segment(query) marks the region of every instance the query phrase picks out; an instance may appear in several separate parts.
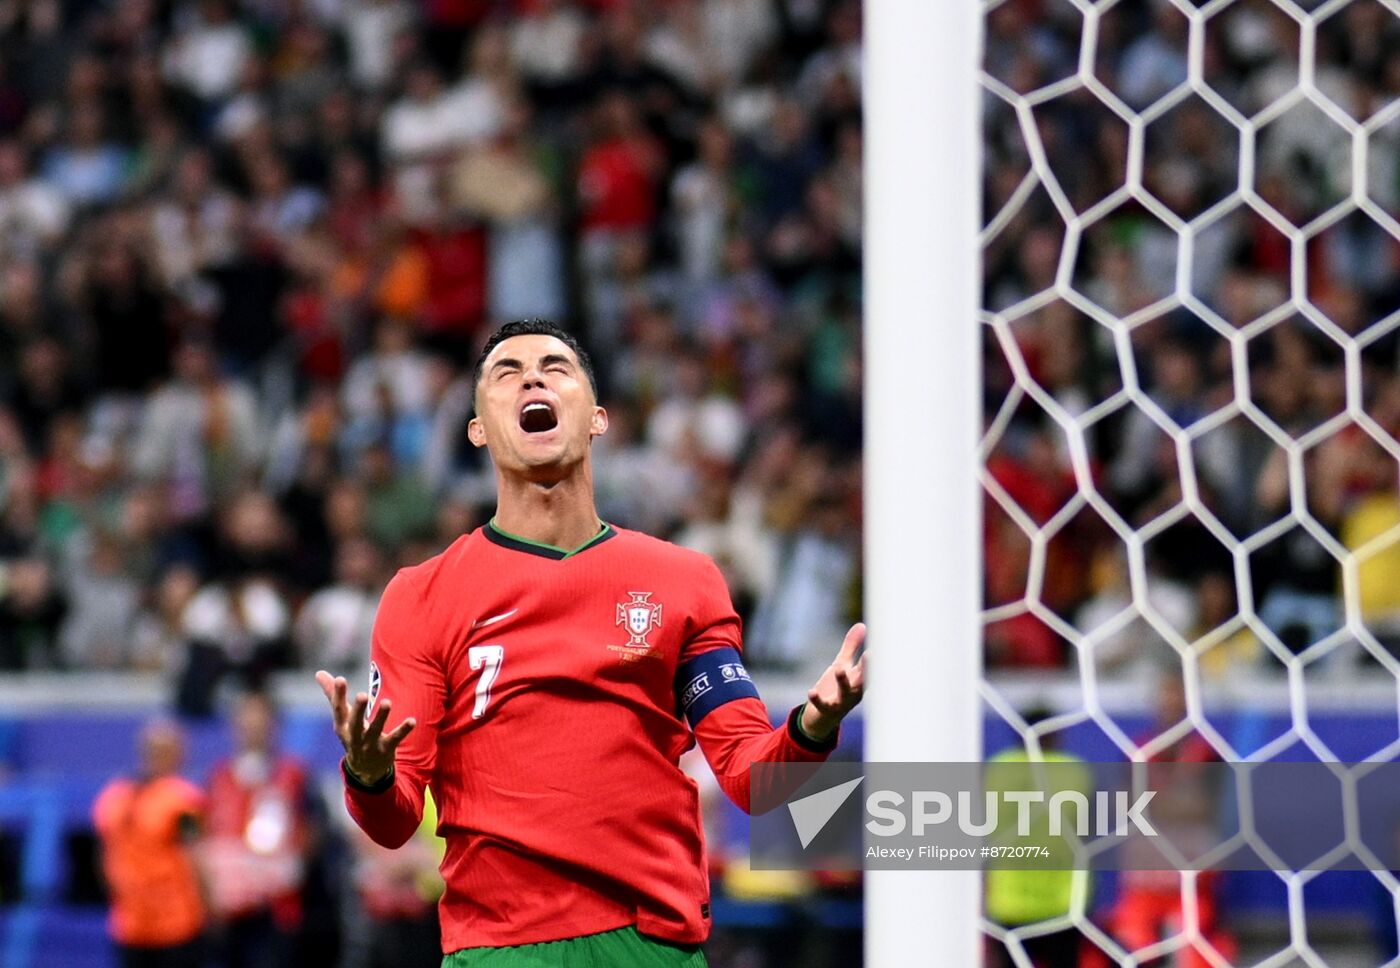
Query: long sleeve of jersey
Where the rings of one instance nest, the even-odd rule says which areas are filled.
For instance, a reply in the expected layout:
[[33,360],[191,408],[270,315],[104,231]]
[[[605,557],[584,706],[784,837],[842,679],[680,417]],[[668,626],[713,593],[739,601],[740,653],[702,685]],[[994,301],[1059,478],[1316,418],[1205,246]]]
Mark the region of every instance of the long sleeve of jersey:
[[[720,569],[712,565],[705,573],[706,588],[701,600],[708,604],[682,654],[683,670],[676,686],[700,747],[724,793],[745,812],[751,811],[751,764],[763,762],[822,762],[837,745],[838,734],[818,743],[802,734],[798,722],[801,706],[794,708],[776,728],[740,660],[741,621],[734,609]],[[697,691],[696,677],[704,677],[706,692],[695,701],[689,701]]]
[[797,725],[799,706],[790,711],[784,722],[775,728],[770,723],[766,708],[761,699],[745,698],[718,707],[696,726],[695,733],[701,749],[725,794],[746,813],[751,809],[751,765],[755,763],[784,762],[823,762],[836,747],[838,738],[835,734],[824,743],[817,743],[802,735]]
[[417,725],[398,747],[393,773],[384,783],[372,788],[362,787],[346,774],[346,802],[350,815],[372,840],[385,847],[398,848],[417,830],[423,816],[425,787],[433,772],[440,726],[444,714],[446,678],[439,658],[434,654],[425,627],[426,604],[419,589],[402,572],[389,583],[382,598],[372,633],[369,716],[382,700],[393,701],[385,733],[411,716]]

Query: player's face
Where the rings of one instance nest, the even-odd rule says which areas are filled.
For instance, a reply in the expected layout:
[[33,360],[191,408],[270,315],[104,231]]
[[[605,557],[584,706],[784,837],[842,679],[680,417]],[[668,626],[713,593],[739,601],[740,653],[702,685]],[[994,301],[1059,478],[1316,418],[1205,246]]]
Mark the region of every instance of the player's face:
[[592,438],[603,433],[608,425],[605,411],[597,405],[589,380],[571,349],[557,338],[543,335],[524,335],[503,340],[486,359],[476,392],[477,414],[467,429],[474,446],[487,446],[496,465],[503,472],[521,474],[533,480],[558,479],[587,457]]

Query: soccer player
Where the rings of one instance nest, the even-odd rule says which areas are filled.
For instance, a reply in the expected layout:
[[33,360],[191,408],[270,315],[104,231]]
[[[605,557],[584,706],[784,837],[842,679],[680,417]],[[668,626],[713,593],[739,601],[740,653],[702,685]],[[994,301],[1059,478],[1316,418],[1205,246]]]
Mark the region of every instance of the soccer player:
[[839,723],[863,695],[863,625],[856,624],[804,702],[775,730],[741,659],[740,624],[717,566],[701,554],[602,522],[595,511],[590,442],[608,429],[588,358],[571,335],[549,322],[532,320],[505,325],[490,337],[476,365],[476,414],[467,428],[471,442],[490,451],[499,487],[496,517],[433,559],[400,571],[385,590],[372,635],[370,687],[350,700],[346,680],[317,672],[345,752],[342,768],[350,814],[374,840],[388,847],[403,844],[418,826],[428,784],[439,807],[446,889],[440,904],[445,968],[704,966],[700,947],[710,930],[710,898],[697,790],[676,762],[697,740],[724,791],[747,810],[751,762],[822,761],[836,745]]

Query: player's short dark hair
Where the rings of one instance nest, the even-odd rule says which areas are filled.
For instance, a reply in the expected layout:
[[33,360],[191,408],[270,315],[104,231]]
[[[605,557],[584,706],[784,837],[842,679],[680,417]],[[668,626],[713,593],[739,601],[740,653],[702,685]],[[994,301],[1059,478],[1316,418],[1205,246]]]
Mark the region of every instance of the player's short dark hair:
[[574,335],[565,330],[552,321],[542,318],[534,317],[506,323],[490,335],[482,349],[475,365],[473,381],[474,391],[482,378],[485,361],[498,344],[515,336],[540,335],[553,337],[561,341],[573,351],[593,390],[596,399],[598,395],[598,387],[591,359]]

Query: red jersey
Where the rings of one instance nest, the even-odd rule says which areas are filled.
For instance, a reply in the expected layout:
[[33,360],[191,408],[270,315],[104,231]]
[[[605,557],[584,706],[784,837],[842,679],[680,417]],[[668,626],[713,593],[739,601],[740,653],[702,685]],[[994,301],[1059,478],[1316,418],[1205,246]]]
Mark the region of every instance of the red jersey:
[[697,741],[726,793],[747,810],[751,762],[823,760],[835,743],[813,744],[797,727],[796,710],[775,730],[739,658],[740,623],[719,570],[708,557],[641,534],[606,526],[592,542],[571,553],[512,538],[489,525],[459,539],[441,555],[398,573],[384,593],[372,635],[371,708],[383,697],[394,703],[386,730],[411,716],[418,724],[399,747],[394,774],[375,792],[347,782],[347,804],[357,823],[377,842],[394,848],[410,838],[422,814],[424,784],[431,784],[446,845],[441,921],[444,951],[560,940],[634,925],[644,934],[679,943],[700,943],[710,932],[709,887],[697,788],[676,763]]

